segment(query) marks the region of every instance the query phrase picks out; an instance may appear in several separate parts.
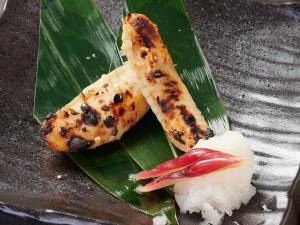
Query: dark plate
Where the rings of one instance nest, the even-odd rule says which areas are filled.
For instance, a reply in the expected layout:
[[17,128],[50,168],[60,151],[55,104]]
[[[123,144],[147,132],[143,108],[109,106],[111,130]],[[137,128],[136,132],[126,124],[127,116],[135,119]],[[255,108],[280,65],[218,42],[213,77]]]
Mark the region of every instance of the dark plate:
[[7,0],[0,0],[0,18],[4,12],[6,8],[7,2]]
[[[187,0],[186,3],[194,28],[213,71],[215,79],[228,109],[233,129],[242,131],[251,141],[256,157],[256,170],[253,180],[258,192],[248,205],[235,212],[231,218],[226,217],[225,224],[252,225],[256,224],[273,225],[281,224],[292,225],[297,223],[300,192],[300,183],[294,182],[300,161],[300,123],[299,118],[300,98],[300,8],[296,5],[268,5],[246,1],[230,0],[201,1]],[[151,224],[151,219],[121,203],[102,190],[77,168],[67,156],[50,152],[42,142],[38,133],[39,126],[35,122],[32,116],[38,35],[38,27],[39,7],[38,0],[10,0],[6,12],[0,20],[0,82],[1,86],[0,133],[1,150],[0,155],[0,224],[93,224],[106,223],[129,225]],[[121,1],[113,0],[100,0],[102,9],[110,24],[116,29],[119,23],[118,19],[121,14]],[[180,223],[185,225],[196,224],[199,219],[198,215],[187,216],[179,214]]]

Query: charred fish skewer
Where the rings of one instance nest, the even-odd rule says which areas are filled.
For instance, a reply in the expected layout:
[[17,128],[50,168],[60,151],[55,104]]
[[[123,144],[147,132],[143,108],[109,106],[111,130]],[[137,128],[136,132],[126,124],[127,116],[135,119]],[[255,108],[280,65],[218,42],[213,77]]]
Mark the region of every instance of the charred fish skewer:
[[132,76],[132,72],[127,65],[120,67],[108,74],[103,76],[97,81],[86,88],[68,104],[54,114],[47,116],[43,123],[40,131],[41,135],[50,148],[57,151],[72,152],[81,150],[87,148],[91,149],[104,144],[119,140],[124,133],[139,121],[140,118],[148,111],[149,107],[145,99],[137,87],[134,86],[130,80]]
[[197,107],[183,82],[176,71],[169,53],[160,36],[157,28],[146,16],[139,14],[129,14],[123,21],[122,50],[126,55],[129,63],[136,75],[136,84],[142,92],[151,108],[157,117],[173,144],[183,151],[187,151],[195,145],[199,139],[207,139],[213,136],[213,132],[208,126],[200,111]]

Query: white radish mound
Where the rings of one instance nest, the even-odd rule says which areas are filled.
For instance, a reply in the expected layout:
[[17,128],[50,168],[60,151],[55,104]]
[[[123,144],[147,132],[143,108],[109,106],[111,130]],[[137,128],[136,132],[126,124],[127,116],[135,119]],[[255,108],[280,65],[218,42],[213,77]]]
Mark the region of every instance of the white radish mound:
[[245,161],[239,166],[234,168],[230,168],[218,171],[199,177],[182,179],[176,183],[174,188],[175,194],[175,198],[182,212],[187,212],[191,213],[195,212],[199,213],[201,211],[204,222],[200,224],[211,224],[216,225],[221,224],[225,213],[231,216],[233,210],[240,208],[241,204],[247,204],[250,199],[254,196],[256,189],[250,184],[253,172],[254,172],[254,155],[247,140],[240,132],[234,131],[227,131],[224,135],[211,138],[208,140],[201,140],[196,144],[195,148],[207,148],[224,152],[239,156]]
[[167,223],[167,219],[164,215],[162,216],[158,216],[154,217],[152,221],[153,221],[153,225],[166,225]]

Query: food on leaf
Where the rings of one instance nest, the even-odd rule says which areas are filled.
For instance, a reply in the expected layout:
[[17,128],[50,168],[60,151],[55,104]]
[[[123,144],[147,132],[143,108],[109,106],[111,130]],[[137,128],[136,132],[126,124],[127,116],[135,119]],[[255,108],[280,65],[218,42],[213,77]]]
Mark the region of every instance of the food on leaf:
[[146,99],[152,110],[162,125],[167,135],[175,146],[184,151],[187,151],[195,145],[199,139],[207,139],[215,135],[208,126],[204,118],[192,98],[189,92],[176,71],[166,46],[163,42],[157,28],[145,15],[137,14],[130,14],[125,17],[123,22],[122,47],[122,51],[127,57],[130,65],[136,76],[136,84]]
[[74,152],[89,148],[91,149],[104,144],[119,140],[124,133],[139,121],[140,118],[148,111],[149,107],[143,96],[137,87],[133,85],[130,79],[132,79],[132,73],[127,64],[116,69],[110,73],[102,76],[99,80],[84,89],[81,93],[65,106],[54,114],[48,115],[43,123],[40,131],[41,135],[50,148],[57,151]]
[[[174,145],[187,153],[175,159],[164,162],[150,170],[146,170],[132,176],[136,180],[155,178],[144,186],[137,186],[136,191],[141,193],[154,191],[169,186],[174,185],[175,198],[182,212],[201,212],[204,219],[204,224],[219,224],[225,214],[231,215],[233,210],[248,202],[255,193],[255,188],[250,184],[254,169],[254,156],[247,141],[239,132],[229,131],[221,136],[214,136],[214,132],[208,127],[207,123],[192,98],[189,92],[176,71],[169,53],[160,36],[157,27],[145,16],[141,14],[128,14],[123,21],[122,50],[128,58],[128,62],[108,74],[103,76],[97,81],[86,88],[68,104],[54,114],[47,115],[40,131],[41,135],[50,148],[57,151],[74,152],[86,149],[91,149],[120,139],[122,135],[141,119],[150,107],[162,125],[167,135]],[[166,223],[166,218],[162,216],[156,216],[153,221],[157,224]]]

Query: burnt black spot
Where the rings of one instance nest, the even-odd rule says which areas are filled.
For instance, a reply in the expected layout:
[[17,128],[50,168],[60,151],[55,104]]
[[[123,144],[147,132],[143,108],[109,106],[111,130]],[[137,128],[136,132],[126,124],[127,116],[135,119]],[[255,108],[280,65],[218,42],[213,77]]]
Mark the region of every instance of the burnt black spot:
[[172,81],[168,81],[163,84],[168,87],[173,87],[177,85],[177,81],[171,80]]
[[151,73],[147,75],[147,80],[150,82],[155,82],[154,79],[154,77],[152,73]]
[[157,100],[157,102],[161,108],[163,112],[166,111],[168,111],[163,108],[167,107],[171,107],[172,106],[173,108],[173,104],[170,103],[172,100],[177,101],[179,100],[179,96],[176,94],[172,94],[168,96],[164,99],[160,99],[159,96],[158,96],[156,100]]
[[194,116],[192,115],[184,115],[183,117],[186,124],[192,126],[196,124],[196,121]]
[[78,115],[79,113],[72,109],[71,110],[71,114],[74,115]]
[[196,120],[194,116],[186,109],[186,106],[182,105],[176,107],[180,110],[180,114],[182,115],[184,121],[187,125],[192,126],[196,125]]
[[125,111],[125,110],[122,106],[119,110],[118,114],[120,115],[118,116],[123,116]]
[[89,111],[88,113],[84,114],[83,119],[85,124],[90,125],[97,125],[98,123],[98,121],[100,117],[97,111],[93,110]]
[[174,107],[174,104],[171,104],[170,102],[174,96],[170,96],[172,95],[169,96],[165,99],[160,99],[158,95],[157,100],[157,102],[160,107],[161,107],[161,111],[164,113],[170,112]]
[[149,48],[153,46],[152,41],[151,43],[150,39],[153,38],[156,33],[156,31],[155,27],[151,24],[147,18],[141,17],[139,17],[131,21],[130,22],[130,23],[134,28],[141,38],[141,41],[144,42],[144,45]]
[[160,70],[156,70],[154,73],[154,77],[156,78],[160,78],[164,76],[164,75]]
[[142,34],[147,34],[152,36],[154,35],[156,31],[154,26],[151,24],[147,18],[143,16],[140,16],[135,19],[131,20],[130,23],[135,29],[137,33]]
[[60,133],[59,134],[63,137],[65,137],[67,135],[68,129],[69,128],[61,127]]
[[193,136],[193,138],[195,141],[195,143],[199,141],[198,140],[202,138],[202,139],[206,138],[207,139],[214,136],[214,132],[209,128],[208,129],[204,131],[205,130],[201,130],[201,128],[199,126],[195,125],[190,129],[192,130],[190,130]]
[[87,130],[86,126],[85,128],[84,126],[82,129],[83,132],[86,132]]
[[148,21],[147,21],[142,18],[137,18],[137,26],[138,24],[139,28],[143,28],[147,27],[148,23]]
[[167,89],[164,90],[165,93],[170,94],[174,94],[178,92],[176,90],[167,88]]
[[133,101],[131,105],[131,110],[134,111],[135,109],[135,103]]
[[132,97],[132,93],[130,91],[126,90],[126,94],[131,97]]
[[46,115],[45,119],[48,120],[54,117],[54,114],[52,113],[50,113]]
[[133,24],[137,33],[141,34],[143,31],[143,29],[147,27],[148,23],[147,21],[142,18],[137,18],[137,19],[132,22],[134,22]]
[[98,96],[99,94],[99,92],[97,92],[94,94]]
[[81,106],[81,109],[85,115],[87,113],[90,111],[90,106],[85,103],[84,102]]
[[191,133],[196,134],[202,133],[201,132],[201,131],[199,127],[197,126],[195,126],[191,128]]
[[176,101],[179,101],[179,97],[177,93],[176,94],[172,94],[167,97],[168,102],[170,100],[168,99],[172,99]]
[[118,129],[114,128],[112,130],[112,135],[115,136],[118,134]]
[[153,46],[153,45],[150,39],[146,36],[142,35],[141,37],[143,42],[145,46],[145,47],[150,48]]
[[105,105],[100,108],[104,111],[109,111],[110,110],[110,106],[106,105]]
[[72,136],[68,143],[70,150],[70,152],[77,152],[85,149],[86,148],[91,147],[89,146],[93,145],[94,141],[87,140],[76,136]]
[[199,134],[201,133],[201,129],[197,126],[193,126],[190,131],[191,131],[193,138],[195,142],[196,144],[200,138]]
[[174,109],[174,105],[173,104],[169,104],[167,105],[162,108],[162,112],[165,113],[167,113],[173,110]]
[[148,54],[146,51],[142,51],[141,54],[141,58],[145,59]]
[[204,133],[204,135],[207,139],[213,137],[214,137],[214,133],[212,129],[208,128]]
[[110,116],[106,117],[106,119],[104,121],[105,126],[108,128],[114,127],[115,123],[115,121],[114,117]]
[[42,137],[47,136],[51,131],[52,133],[53,128],[52,128],[51,124],[44,124],[46,125],[42,126],[40,132],[41,136],[44,136]]
[[121,94],[117,94],[115,95],[113,100],[115,104],[119,104],[119,103],[123,102],[123,95]]
[[100,117],[97,111],[93,109],[88,105],[84,103],[84,104],[81,105],[81,109],[83,112],[83,120],[85,124],[90,125],[97,125],[100,118]]
[[67,118],[69,117],[69,113],[66,111],[64,111],[64,117]]
[[75,121],[76,123],[77,128],[78,127],[82,125],[82,120],[80,119],[76,119]]
[[181,143],[181,144],[185,144],[185,142],[182,138],[182,135],[185,133],[179,132],[176,130],[174,132],[173,130],[173,135],[174,139]]
[[162,101],[159,96],[157,96],[156,100],[159,105],[162,106]]

